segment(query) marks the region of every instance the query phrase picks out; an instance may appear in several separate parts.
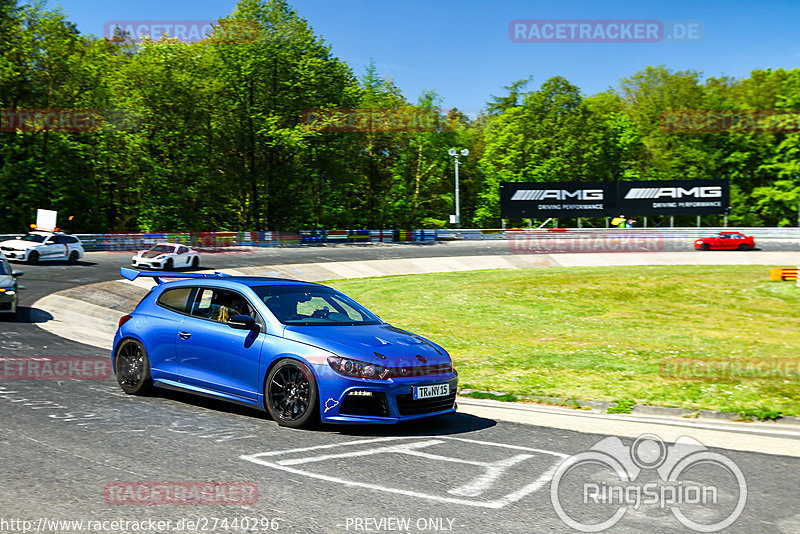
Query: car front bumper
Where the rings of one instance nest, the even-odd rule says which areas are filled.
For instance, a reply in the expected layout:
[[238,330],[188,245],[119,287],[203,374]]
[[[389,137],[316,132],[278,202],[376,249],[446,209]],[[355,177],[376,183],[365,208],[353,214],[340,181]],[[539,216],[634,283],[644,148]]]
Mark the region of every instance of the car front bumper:
[[154,269],[161,269],[163,266],[163,261],[161,260],[150,259],[138,257],[133,257],[130,264],[134,267],[142,267]]
[[0,293],[0,314],[5,313],[15,313],[17,310],[18,297],[16,293],[10,295],[6,293]]
[[27,250],[9,250],[5,249],[0,251],[5,255],[7,259],[12,260],[17,260],[21,261],[26,259]]
[[[320,379],[319,388],[321,421],[329,423],[352,424],[392,424],[455,412],[455,401],[458,382],[457,373],[453,372],[445,374],[394,379],[386,381],[348,378],[339,375],[329,368],[321,370],[321,366],[317,368]],[[413,399],[413,391],[416,386],[440,385],[445,383],[449,384],[449,395],[422,399]]]

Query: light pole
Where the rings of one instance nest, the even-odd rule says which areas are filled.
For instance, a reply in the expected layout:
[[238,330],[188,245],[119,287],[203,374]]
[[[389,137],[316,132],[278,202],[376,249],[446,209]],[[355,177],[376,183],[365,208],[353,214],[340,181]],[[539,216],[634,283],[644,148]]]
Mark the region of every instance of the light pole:
[[448,154],[454,157],[455,161],[455,215],[451,217],[451,222],[456,224],[456,228],[460,228],[460,213],[459,190],[459,155],[466,157],[469,155],[469,150],[465,148],[459,151],[454,148],[448,149]]

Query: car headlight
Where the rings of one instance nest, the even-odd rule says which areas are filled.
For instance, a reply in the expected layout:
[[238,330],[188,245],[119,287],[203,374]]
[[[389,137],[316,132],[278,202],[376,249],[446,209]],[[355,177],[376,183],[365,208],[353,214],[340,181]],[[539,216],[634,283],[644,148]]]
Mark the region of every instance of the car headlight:
[[356,378],[387,380],[389,377],[389,368],[374,364],[336,356],[329,356],[327,360],[331,368],[336,372],[344,376]]
[[12,288],[0,288],[0,294],[9,295],[13,295],[17,292]]

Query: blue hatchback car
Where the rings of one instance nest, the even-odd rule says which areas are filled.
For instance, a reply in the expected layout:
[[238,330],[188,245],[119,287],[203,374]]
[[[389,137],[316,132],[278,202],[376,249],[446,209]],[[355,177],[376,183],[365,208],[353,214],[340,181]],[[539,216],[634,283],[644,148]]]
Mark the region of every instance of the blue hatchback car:
[[[121,317],[113,344],[112,363],[118,383],[127,394],[144,394],[154,386],[185,391],[251,406],[266,411],[282,426],[299,427],[320,423],[392,423],[455,412],[457,377],[450,355],[443,348],[422,337],[391,326],[343,293],[324,285],[285,279],[192,273],[143,273],[122,267],[121,275],[131,281],[141,276],[153,277],[157,283],[131,314]],[[164,277],[180,279],[167,282]]]

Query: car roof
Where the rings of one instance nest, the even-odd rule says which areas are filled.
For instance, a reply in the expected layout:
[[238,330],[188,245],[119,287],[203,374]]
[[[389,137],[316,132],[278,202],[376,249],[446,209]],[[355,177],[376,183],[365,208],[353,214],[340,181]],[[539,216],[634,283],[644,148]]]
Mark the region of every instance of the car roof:
[[189,247],[189,245],[184,244],[180,243],[166,242],[157,242],[154,246],[164,245],[171,246],[182,246]]
[[58,231],[35,230],[32,230],[27,233],[29,234],[33,234],[45,236],[60,235],[75,237],[74,235]]
[[[165,282],[161,287],[179,284],[184,285],[225,285],[230,283],[244,285],[250,287],[267,285],[278,286],[309,286],[328,287],[323,285],[312,282],[291,279],[272,277],[244,276],[213,276],[206,278],[191,278]],[[168,274],[163,278],[169,278]]]

